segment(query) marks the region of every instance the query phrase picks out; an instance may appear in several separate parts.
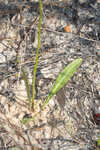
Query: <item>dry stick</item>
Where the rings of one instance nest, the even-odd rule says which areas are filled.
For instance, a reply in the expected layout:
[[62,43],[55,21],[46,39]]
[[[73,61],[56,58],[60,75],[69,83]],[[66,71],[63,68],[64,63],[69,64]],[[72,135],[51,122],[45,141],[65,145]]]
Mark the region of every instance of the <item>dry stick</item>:
[[19,13],[20,11],[20,9],[16,9],[12,10],[0,10],[0,15],[5,15],[10,14]]

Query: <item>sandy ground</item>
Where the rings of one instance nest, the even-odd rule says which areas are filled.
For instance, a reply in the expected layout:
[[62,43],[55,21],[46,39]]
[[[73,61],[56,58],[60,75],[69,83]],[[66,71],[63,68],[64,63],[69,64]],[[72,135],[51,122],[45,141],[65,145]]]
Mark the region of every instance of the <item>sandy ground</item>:
[[[100,55],[100,1],[78,0],[74,1],[70,0],[59,1],[43,0],[43,7],[42,21],[41,34],[41,39],[39,59],[36,83],[35,108],[34,112],[30,110],[25,86],[21,69],[24,68],[27,73],[31,88],[32,90],[32,73],[34,68],[38,36],[39,6],[37,1],[29,0],[31,1],[19,1],[5,0],[0,2],[0,149],[18,150],[22,149],[29,150],[89,150],[99,149],[95,140],[99,138],[99,117],[97,122],[92,120],[95,113],[100,113],[100,101],[99,103],[100,95],[100,61],[99,63]],[[57,76],[64,67],[76,58],[82,58],[83,62],[81,66],[66,86],[55,95],[44,110],[40,111],[40,106],[41,104],[48,94]],[[23,124],[23,120],[26,116],[31,119],[27,124]]]

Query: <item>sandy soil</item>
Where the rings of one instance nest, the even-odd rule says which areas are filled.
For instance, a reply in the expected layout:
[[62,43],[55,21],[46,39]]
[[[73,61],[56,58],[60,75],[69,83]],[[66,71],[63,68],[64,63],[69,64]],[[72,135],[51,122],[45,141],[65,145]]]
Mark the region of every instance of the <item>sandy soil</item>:
[[[96,142],[100,135],[99,132],[100,119],[98,117],[97,121],[93,120],[94,114],[100,113],[100,60],[99,62],[100,54],[100,4],[99,0],[95,1],[96,0],[62,0],[57,1],[55,0],[43,0],[43,8],[42,21],[40,50],[38,68],[36,82],[35,108],[34,112],[30,110],[25,86],[21,69],[24,68],[27,73],[31,88],[32,90],[32,75],[34,67],[38,37],[39,8],[38,1],[28,0],[30,1],[14,0],[5,0],[5,2],[1,0],[0,5],[0,149],[9,150],[18,150],[22,149],[27,150],[85,150],[90,150],[98,149]],[[64,88],[57,93],[52,99],[45,109],[41,111],[39,107],[48,94],[57,76],[64,67],[76,58],[83,58],[83,63],[73,77]],[[22,123],[26,116],[31,120],[26,124]]]

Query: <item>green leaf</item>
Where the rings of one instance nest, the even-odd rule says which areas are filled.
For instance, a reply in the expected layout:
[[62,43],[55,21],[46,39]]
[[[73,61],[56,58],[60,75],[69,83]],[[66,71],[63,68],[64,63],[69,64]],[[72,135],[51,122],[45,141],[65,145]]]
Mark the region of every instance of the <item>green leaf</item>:
[[32,118],[26,118],[22,119],[21,123],[25,124],[32,120]]
[[80,65],[81,65],[82,61],[81,57],[80,59],[77,59],[75,60],[66,67],[65,67],[61,73],[60,73],[55,82],[52,88],[50,93],[49,94],[47,98],[44,102],[42,106],[42,108],[47,104],[48,104],[49,101],[52,97],[53,96],[62,88],[64,87],[64,86],[73,75],[77,70]]
[[97,146],[100,146],[100,139],[98,139],[97,142]]
[[34,117],[29,118],[27,117],[26,117],[22,119],[21,122],[21,123],[25,124],[31,122],[29,121],[34,121]]

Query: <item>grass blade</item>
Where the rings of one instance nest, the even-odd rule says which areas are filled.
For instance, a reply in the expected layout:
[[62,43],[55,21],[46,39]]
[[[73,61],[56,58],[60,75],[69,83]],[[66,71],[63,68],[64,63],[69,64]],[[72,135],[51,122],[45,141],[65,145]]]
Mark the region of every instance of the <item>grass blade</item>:
[[39,25],[38,38],[37,50],[36,55],[36,60],[33,73],[33,90],[32,103],[32,107],[34,111],[34,104],[35,90],[35,84],[36,76],[38,61],[39,52],[40,42],[40,35],[41,27],[42,13],[42,2],[43,1],[39,0],[40,13],[39,20]]
[[66,67],[65,67],[61,73],[60,73],[55,82],[52,88],[50,93],[49,94],[47,98],[44,102],[42,106],[42,108],[47,104],[48,104],[49,101],[52,97],[53,96],[62,88],[64,87],[64,86],[73,75],[77,70],[80,65],[81,65],[82,61],[81,57],[80,59],[77,59],[75,60]]
[[23,76],[24,78],[25,86],[27,91],[27,95],[29,102],[30,108],[31,106],[31,92],[29,83],[28,78],[23,68],[22,69]]

